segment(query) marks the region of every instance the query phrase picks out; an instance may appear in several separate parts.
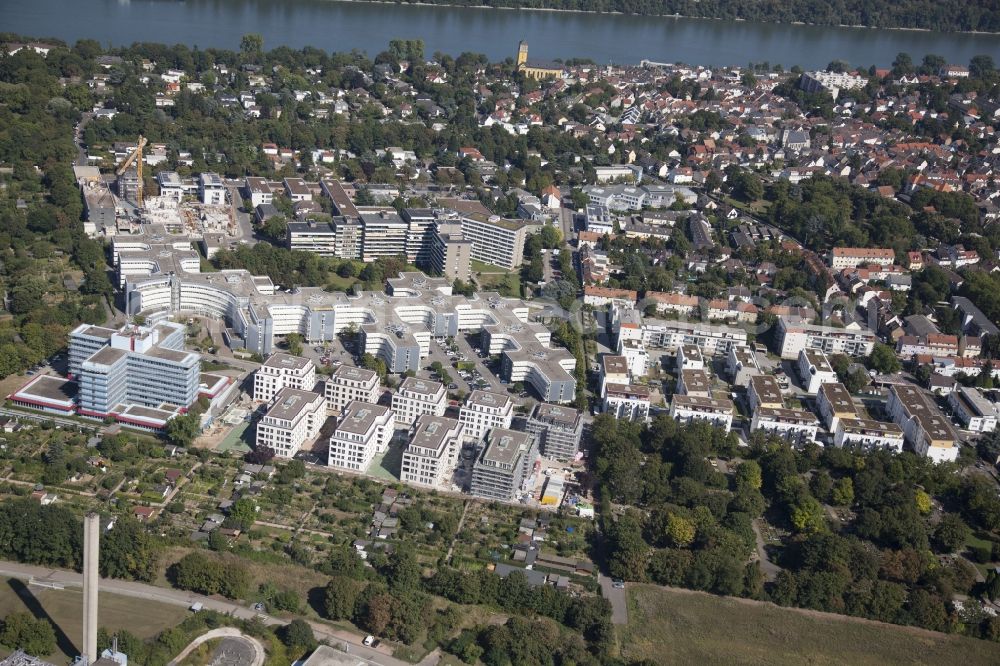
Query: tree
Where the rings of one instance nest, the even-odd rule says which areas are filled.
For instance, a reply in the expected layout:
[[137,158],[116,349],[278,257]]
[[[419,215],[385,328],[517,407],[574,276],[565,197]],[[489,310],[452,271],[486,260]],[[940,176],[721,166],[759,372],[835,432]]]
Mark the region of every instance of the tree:
[[134,519],[126,517],[116,521],[114,527],[102,537],[100,553],[100,568],[102,576],[131,580],[150,581],[155,577],[158,566],[160,551],[159,543]]
[[889,346],[879,342],[876,342],[872,351],[868,358],[868,367],[869,367],[883,374],[891,374],[899,371],[901,367],[899,360],[894,350]]
[[735,480],[737,491],[750,490],[760,490],[762,483],[762,477],[760,465],[755,460],[748,460],[740,463],[736,469]]
[[342,576],[333,577],[324,589],[324,610],[327,618],[334,620],[350,619],[354,616],[356,604],[366,584],[353,579]]
[[836,481],[833,486],[831,494],[831,500],[834,505],[841,506],[850,506],[854,500],[854,489],[853,480],[849,477],[845,477]]
[[303,343],[304,339],[302,335],[298,333],[289,333],[286,337],[286,342],[288,346],[290,354],[294,356],[302,356],[303,352]]
[[299,654],[304,654],[316,648],[317,644],[313,630],[309,623],[299,617],[281,628],[279,637],[285,645],[297,652]]
[[932,499],[930,495],[921,489],[917,489],[914,496],[916,507],[920,514],[926,515],[931,511],[932,505]]
[[14,649],[19,648],[32,655],[39,656],[46,656],[54,652],[56,648],[55,632],[51,623],[46,619],[35,619],[30,613],[17,611],[10,613],[4,618],[2,631],[0,631],[0,643]]
[[245,531],[251,528],[256,520],[257,512],[257,507],[255,502],[249,497],[244,497],[237,500],[232,506],[225,522],[230,526]]
[[264,41],[262,35],[255,33],[242,35],[240,46],[240,53],[249,61],[256,62],[262,53]]
[[989,55],[978,55],[971,58],[969,65],[969,71],[971,77],[978,78],[983,78],[995,71],[995,64],[993,58]]
[[379,376],[382,381],[384,381],[388,373],[388,369],[384,361],[380,358],[378,358],[367,352],[363,354],[361,361],[361,367],[375,371]]
[[694,539],[696,534],[696,528],[693,522],[677,514],[671,513],[668,517],[666,529],[666,534],[672,545],[679,548],[683,548],[689,546]]
[[815,533],[824,530],[826,525],[822,506],[816,499],[811,496],[807,496],[804,500],[792,507],[790,519],[793,526],[797,532],[805,534]]
[[954,514],[946,514],[941,519],[933,531],[932,542],[938,552],[945,553],[953,553],[962,548],[971,534],[971,530],[960,517]]
[[188,413],[176,416],[168,420],[164,430],[164,434],[168,441],[178,446],[185,447],[189,446],[200,433],[199,417],[192,413]]

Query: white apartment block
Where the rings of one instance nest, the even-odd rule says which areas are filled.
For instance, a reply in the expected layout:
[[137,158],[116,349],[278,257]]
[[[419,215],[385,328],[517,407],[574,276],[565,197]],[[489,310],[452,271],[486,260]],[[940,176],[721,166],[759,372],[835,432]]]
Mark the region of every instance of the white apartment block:
[[929,396],[922,390],[914,386],[904,385],[891,385],[886,407],[894,423],[902,428],[906,439],[917,453],[930,458],[935,462],[954,462],[958,456],[957,433]]
[[253,400],[260,402],[271,402],[275,395],[284,388],[291,388],[303,391],[310,391],[314,388],[316,381],[316,372],[314,364],[311,360],[282,353],[275,353],[270,356],[254,374],[254,381]]
[[827,354],[844,354],[856,357],[869,355],[874,347],[875,335],[867,330],[839,328],[791,322],[779,316],[778,324],[779,328],[778,335],[780,354],[783,359],[797,359],[799,352],[804,349],[822,351]]
[[630,377],[627,362],[624,356],[612,355],[604,355],[601,359],[600,367],[601,371],[600,384],[600,397],[606,396],[606,388],[608,384],[626,385],[630,383]]
[[622,338],[618,340],[617,352],[626,359],[629,373],[631,377],[644,377],[647,373],[649,366],[649,355],[641,341],[627,338]]
[[463,436],[470,441],[480,441],[493,428],[509,429],[512,422],[514,403],[509,395],[478,390],[474,390],[469,395],[460,410],[459,419],[463,426]]
[[815,442],[819,423],[813,414],[804,410],[768,407],[761,407],[755,410],[751,423],[750,432],[760,431],[781,437],[794,445]]
[[761,370],[757,361],[754,351],[748,347],[743,347],[731,346],[728,352],[726,363],[726,369],[733,385],[746,387],[749,385],[751,377],[761,374]]
[[226,188],[223,181],[219,175],[214,173],[202,173],[199,177],[199,194],[201,203],[208,205],[225,205],[226,201]]
[[711,325],[706,323],[645,319],[641,326],[641,341],[647,347],[653,347],[674,351],[682,344],[693,344],[699,347],[705,356],[726,355],[731,345],[745,346],[747,342],[747,332],[742,329],[721,325]]
[[449,475],[456,465],[463,437],[463,424],[453,419],[426,415],[419,416],[414,426],[410,441],[403,454],[401,468],[401,480],[406,483],[432,487],[445,486]]
[[948,402],[955,416],[962,424],[965,429],[975,432],[992,432],[996,430],[998,417],[996,409],[992,403],[984,398],[977,389],[963,386],[950,393],[948,397]]
[[727,399],[717,399],[675,394],[671,401],[670,416],[679,423],[686,424],[698,421],[705,421],[716,427],[724,429],[726,433],[730,431],[735,410],[732,402]]
[[376,372],[368,369],[345,365],[340,365],[325,382],[325,393],[328,409],[334,413],[340,413],[350,402],[357,401],[374,404],[378,402],[381,392],[380,378]]
[[385,407],[373,404],[355,401],[345,407],[335,430],[329,441],[328,466],[364,472],[376,455],[385,451],[388,447],[394,433],[395,419],[393,411]]
[[268,182],[265,178],[255,177],[246,177],[244,188],[250,200],[250,208],[255,209],[261,204],[273,204],[273,191]]
[[903,451],[904,437],[902,429],[894,423],[884,423],[868,419],[850,418],[843,418],[838,421],[834,431],[834,445],[839,448],[856,448],[867,451],[877,449],[887,449],[898,453]]
[[858,266],[876,264],[882,266],[890,266],[895,264],[895,251],[891,249],[879,248],[858,248],[834,247],[830,255],[830,266],[835,272],[847,268],[854,268]]
[[426,414],[434,416],[443,416],[447,406],[447,393],[444,385],[438,382],[409,377],[400,384],[397,392],[392,396],[392,408],[400,425],[411,426],[419,416]]
[[699,347],[694,344],[682,344],[677,348],[676,355],[676,365],[678,371],[689,369],[700,370],[705,370],[705,365],[704,358]]
[[649,388],[639,385],[633,385],[609,383],[605,385],[604,412],[612,415],[617,419],[640,422],[646,422],[649,417],[650,407]]
[[256,434],[256,447],[272,449],[278,457],[291,458],[301,449],[302,445],[318,436],[326,417],[326,400],[321,394],[290,388],[282,388],[275,397],[273,403],[258,423]]
[[856,419],[858,415],[856,406],[848,390],[842,383],[834,382],[822,385],[818,391],[816,405],[821,419],[828,430],[832,433],[836,432],[840,421],[844,419]]
[[823,384],[838,382],[838,376],[834,371],[826,355],[821,351],[802,349],[798,355],[797,370],[806,392],[812,395],[816,395]]
[[491,216],[473,213],[462,215],[461,226],[463,238],[472,242],[471,258],[510,270],[519,267],[523,261],[524,245],[527,233],[527,223],[522,220],[505,219],[495,215]]

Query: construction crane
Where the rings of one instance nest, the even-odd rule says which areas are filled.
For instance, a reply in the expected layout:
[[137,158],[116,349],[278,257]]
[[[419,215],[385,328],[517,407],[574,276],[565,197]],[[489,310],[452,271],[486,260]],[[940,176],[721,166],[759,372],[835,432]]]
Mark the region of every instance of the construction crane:
[[136,192],[136,204],[140,209],[143,205],[143,185],[142,164],[143,166],[142,153],[143,149],[147,144],[147,139],[141,135],[138,138],[136,147],[123,161],[117,170],[116,175],[121,176],[134,162],[136,167],[138,182]]

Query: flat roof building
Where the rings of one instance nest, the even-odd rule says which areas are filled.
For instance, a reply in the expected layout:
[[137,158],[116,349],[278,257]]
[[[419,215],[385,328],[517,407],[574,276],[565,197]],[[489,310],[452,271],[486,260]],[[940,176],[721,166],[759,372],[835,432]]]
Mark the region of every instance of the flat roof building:
[[857,417],[858,413],[857,407],[845,385],[838,382],[834,382],[821,385],[817,395],[817,409],[824,424],[831,433],[836,432],[839,421],[846,418],[853,419]]
[[640,422],[645,422],[649,419],[650,405],[649,388],[639,385],[608,383],[605,387],[605,394],[603,406],[604,412],[611,414],[617,419]]
[[497,428],[510,429],[513,416],[514,400],[507,394],[503,394],[478,390],[474,390],[469,395],[460,410],[459,419],[463,425],[465,438],[470,441],[481,441],[488,431]]
[[314,388],[316,381],[316,373],[315,366],[311,360],[282,353],[275,353],[270,356],[254,374],[254,383],[253,400],[260,402],[270,402],[280,390],[287,387],[304,391],[310,391]]
[[798,409],[777,408],[762,406],[754,410],[750,428],[751,433],[760,431],[783,438],[793,445],[800,445],[811,442],[815,442],[819,424],[815,416],[810,412]]
[[526,431],[534,435],[542,454],[547,458],[566,461],[573,460],[579,451],[583,429],[583,420],[581,411],[569,407],[539,402],[535,407],[526,424]]
[[463,436],[463,424],[456,420],[424,414],[417,419],[413,427],[409,443],[403,454],[401,466],[401,478],[403,482],[432,487],[441,487],[447,484],[448,474],[455,468]]
[[498,428],[490,431],[484,439],[484,448],[474,464],[470,492],[474,496],[511,502],[525,486],[525,482],[532,476],[537,453],[536,440],[527,433]]
[[784,398],[780,386],[775,378],[770,375],[756,375],[751,378],[748,389],[747,398],[751,411],[756,411],[758,407],[779,408],[784,408]]
[[866,451],[877,449],[887,449],[898,453],[903,451],[904,437],[902,429],[894,423],[883,423],[875,420],[855,418],[842,418],[837,423],[834,429],[834,445],[839,448],[855,448]]
[[918,454],[931,458],[935,462],[954,462],[958,456],[958,434],[930,397],[922,390],[914,386],[894,384],[889,387],[889,396],[886,407],[894,422],[902,428],[906,439]]
[[839,381],[838,377],[828,360],[826,354],[821,351],[809,349],[801,349],[798,355],[797,370],[803,386],[807,393],[816,395],[822,385]]
[[996,430],[998,417],[997,410],[993,403],[985,399],[979,391],[974,388],[961,386],[949,394],[948,403],[957,419],[961,422],[965,429],[978,433],[992,432]]
[[688,395],[709,398],[711,397],[711,380],[708,375],[704,370],[689,369],[680,371],[677,384],[676,392],[683,395]]
[[727,434],[730,430],[735,409],[732,401],[725,399],[718,399],[696,396],[675,394],[671,401],[670,416],[680,424],[687,424],[698,421],[704,421],[723,429]]
[[256,448],[269,448],[279,457],[289,458],[294,457],[305,443],[317,437],[326,418],[326,402],[323,396],[314,392],[290,388],[282,388],[276,394],[267,411],[257,424],[256,435]]
[[411,377],[407,377],[399,386],[397,391],[392,398],[392,408],[399,424],[408,426],[413,424],[419,416],[426,414],[436,416],[443,416],[447,406],[447,392],[443,384],[439,382]]
[[748,347],[739,347],[734,345],[730,347],[727,356],[726,368],[733,385],[747,387],[752,377],[761,374],[761,370],[756,358],[754,351]]
[[799,352],[803,350],[816,350],[831,354],[844,354],[857,357],[870,355],[874,347],[876,337],[872,332],[865,330],[856,330],[799,323],[792,323],[783,317],[779,317],[777,339],[781,357],[785,359],[797,359]]
[[350,403],[356,401],[373,404],[377,403],[381,394],[381,387],[378,373],[374,371],[349,365],[339,365],[325,382],[325,393],[328,409],[334,413],[339,413]]
[[376,455],[384,452],[391,441],[395,426],[395,417],[392,410],[383,406],[355,401],[344,408],[335,430],[329,441],[328,466],[363,472],[367,469]]

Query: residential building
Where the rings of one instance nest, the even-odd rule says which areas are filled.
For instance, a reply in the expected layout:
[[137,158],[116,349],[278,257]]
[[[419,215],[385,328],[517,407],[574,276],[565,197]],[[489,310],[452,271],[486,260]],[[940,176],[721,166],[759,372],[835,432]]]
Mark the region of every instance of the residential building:
[[955,430],[930,397],[922,390],[914,386],[895,384],[890,386],[886,408],[893,421],[902,428],[906,439],[917,453],[930,458],[935,462],[952,462],[958,458],[958,437]]
[[461,217],[461,226],[463,238],[472,242],[472,250],[471,255],[473,259],[510,270],[521,266],[524,253],[524,245],[527,234],[528,224],[522,220],[505,219],[498,216],[478,213],[463,213]]
[[644,377],[648,371],[649,363],[649,355],[641,341],[624,338],[619,338],[617,349],[619,355],[623,356],[626,360],[630,377]]
[[287,247],[291,250],[296,250],[308,252],[326,257],[338,257],[337,232],[332,222],[319,222],[315,220],[310,220],[305,222],[291,222],[287,223],[286,241]]
[[822,351],[807,349],[801,349],[798,355],[797,370],[803,386],[806,392],[812,395],[816,395],[822,384],[838,382],[838,377],[829,362],[826,355]]
[[948,403],[956,417],[966,430],[979,433],[992,432],[996,430],[998,418],[997,411],[993,403],[984,398],[976,388],[962,386],[948,394]]
[[397,257],[406,255],[406,245],[409,225],[396,213],[382,210],[376,213],[365,213],[360,215],[363,236],[362,251],[362,257],[366,262],[370,262],[381,257]]
[[783,317],[778,317],[779,330],[777,336],[780,354],[783,359],[797,359],[799,352],[804,349],[824,351],[827,355],[842,354],[858,357],[871,355],[876,338],[872,332],[861,329],[840,328],[790,322]]
[[604,386],[605,393],[603,406],[604,412],[612,415],[617,419],[642,422],[646,422],[649,418],[650,406],[649,388],[639,385],[609,383]]
[[863,88],[869,83],[867,78],[842,72],[815,71],[802,73],[799,85],[804,91],[812,93],[819,92],[828,92],[836,100],[841,89],[851,90]]
[[393,411],[386,407],[368,403],[353,401],[344,408],[335,430],[329,441],[328,466],[365,472],[375,456],[385,451],[391,441],[395,426],[395,416]]
[[607,206],[593,203],[587,203],[585,210],[585,223],[587,231],[600,234],[614,234],[614,220]]
[[277,392],[268,410],[257,424],[256,435],[256,448],[270,448],[277,457],[292,458],[301,449],[302,445],[318,436],[326,417],[326,402],[323,396],[314,392],[290,388],[282,388]]
[[903,451],[904,437],[902,429],[894,423],[884,423],[869,419],[852,418],[839,419],[834,429],[834,445],[839,448],[855,448],[867,451],[878,449],[887,449],[898,453]]
[[818,390],[816,406],[823,423],[831,433],[835,432],[841,419],[854,419],[858,417],[858,410],[849,392],[844,384],[837,382],[823,384]]
[[513,416],[514,402],[510,395],[478,390],[474,390],[469,395],[460,410],[459,419],[463,426],[463,433],[466,439],[472,441],[481,441],[488,431],[497,428],[510,429]]
[[325,382],[325,394],[328,409],[334,413],[339,413],[350,403],[356,401],[373,404],[377,403],[382,392],[379,375],[374,371],[364,368],[346,365],[339,365]]
[[630,377],[627,362],[625,356],[610,355],[606,354],[602,356],[600,364],[601,371],[600,384],[600,396],[603,398],[606,394],[606,387],[608,383],[625,384],[630,384]]
[[465,237],[461,231],[461,225],[450,224],[445,227],[452,230],[446,231],[440,230],[433,234],[429,259],[429,267],[432,274],[440,275],[450,280],[461,280],[466,283],[470,280],[473,243],[471,239]]
[[751,433],[760,431],[781,437],[794,445],[803,444],[816,441],[816,436],[819,424],[814,415],[810,412],[798,409],[790,409],[761,406],[754,410],[750,428]]
[[683,395],[687,395],[708,398],[712,397],[711,392],[711,380],[707,372],[703,370],[691,369],[688,369],[679,371],[676,389],[676,393]]
[[757,361],[754,351],[748,347],[739,347],[734,345],[730,347],[727,354],[726,369],[733,385],[737,386],[748,387],[751,377],[761,374],[761,370]]
[[284,179],[283,183],[286,195],[290,201],[294,203],[304,201],[311,201],[313,196],[310,188],[302,178],[294,177]]
[[731,345],[747,346],[747,334],[745,330],[727,326],[706,324],[702,323],[644,318],[636,311],[634,317],[629,316],[624,312],[613,318],[613,326],[619,330],[623,321],[628,326],[627,337],[638,334],[638,338],[646,348],[651,347],[674,351],[682,344],[696,344],[705,356],[726,355]]
[[678,346],[676,353],[676,367],[679,372],[687,369],[698,370],[705,370],[705,365],[704,358],[699,347],[697,345],[689,343]]
[[246,177],[245,182],[244,189],[250,201],[250,207],[254,209],[258,206],[264,204],[273,204],[273,191],[268,182],[265,178],[255,177]]
[[698,421],[706,421],[716,427],[723,428],[727,434],[730,430],[735,409],[731,400],[708,398],[698,396],[675,394],[671,400],[670,416],[680,424],[687,424]]
[[413,424],[419,416],[426,414],[434,416],[443,416],[447,407],[447,391],[443,384],[434,381],[408,377],[399,386],[397,391],[392,398],[392,408],[396,415],[397,422],[402,425],[409,426]]
[[581,411],[572,408],[544,403],[538,403],[526,424],[526,431],[534,435],[541,452],[547,458],[566,461],[573,460],[579,451],[584,422]]
[[890,266],[895,264],[895,250],[886,248],[862,248],[834,247],[830,254],[830,267],[835,271],[861,266],[874,264],[882,266]]
[[488,432],[484,439],[484,447],[474,464],[470,488],[470,493],[475,496],[504,501],[512,501],[531,479],[537,454],[536,440],[529,433],[497,428]]
[[201,203],[208,205],[225,205],[226,201],[226,187],[221,177],[215,173],[202,173],[199,177],[199,195]]
[[275,353],[270,356],[254,374],[254,383],[253,400],[260,402],[270,402],[279,391],[286,387],[304,391],[310,391],[314,388],[316,381],[316,373],[315,366],[310,359],[294,356],[283,353]]
[[631,306],[636,303],[638,296],[637,292],[633,290],[619,289],[590,285],[584,286],[584,304],[596,307],[602,307],[616,302]]
[[413,427],[409,443],[403,453],[401,467],[401,480],[406,483],[432,487],[441,487],[447,484],[448,476],[456,465],[463,437],[463,424],[456,420],[424,414],[417,419]]
[[751,377],[748,388],[747,399],[751,411],[755,412],[759,407],[774,408],[784,408],[784,399],[780,385],[772,375],[756,375]]

